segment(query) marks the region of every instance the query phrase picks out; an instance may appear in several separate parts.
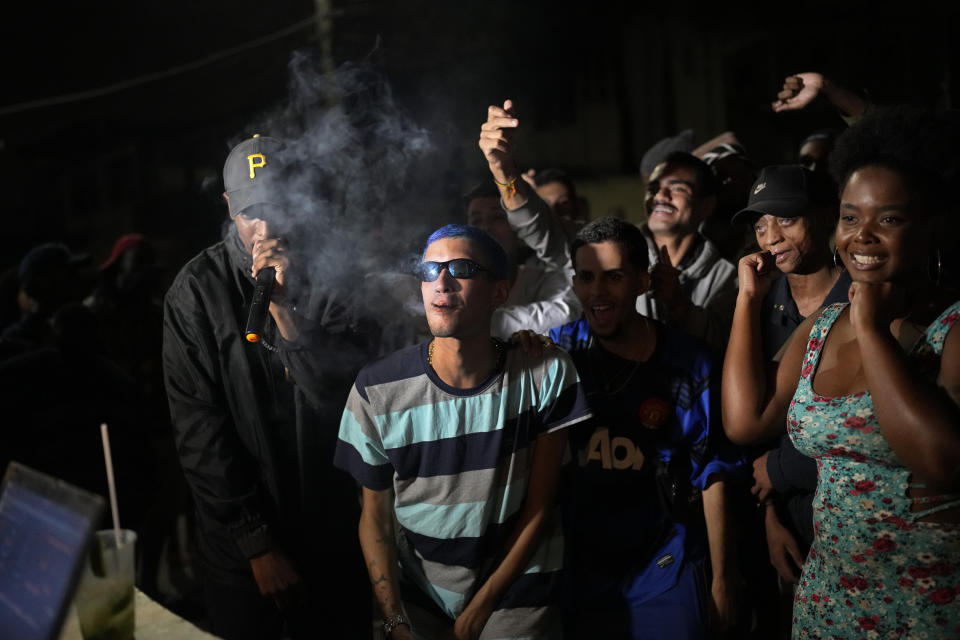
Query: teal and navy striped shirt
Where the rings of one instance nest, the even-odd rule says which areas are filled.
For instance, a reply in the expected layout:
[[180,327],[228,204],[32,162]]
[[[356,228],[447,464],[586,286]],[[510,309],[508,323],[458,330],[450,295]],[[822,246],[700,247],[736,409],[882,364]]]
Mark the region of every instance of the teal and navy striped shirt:
[[[515,348],[506,351],[503,368],[474,389],[448,387],[427,364],[427,343],[402,350],[362,370],[350,394],[341,422],[335,464],[353,475],[359,483],[371,490],[394,489],[396,515],[406,542],[399,550],[405,576],[415,583],[452,618],[456,618],[495,567],[522,506],[526,492],[534,442],[539,435],[562,429],[591,417],[573,362],[566,353],[553,349],[536,359]],[[543,531],[541,542],[523,575],[508,589],[484,630],[483,637],[540,637],[551,620],[552,607],[562,565],[563,541],[558,516]]]

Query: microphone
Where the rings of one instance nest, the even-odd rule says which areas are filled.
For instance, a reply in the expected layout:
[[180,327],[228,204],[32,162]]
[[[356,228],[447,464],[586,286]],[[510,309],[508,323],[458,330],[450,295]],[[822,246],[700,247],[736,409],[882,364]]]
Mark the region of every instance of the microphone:
[[245,337],[248,342],[256,343],[261,340],[267,316],[271,294],[275,281],[276,273],[274,267],[265,267],[258,272],[254,291],[249,310],[245,333]]

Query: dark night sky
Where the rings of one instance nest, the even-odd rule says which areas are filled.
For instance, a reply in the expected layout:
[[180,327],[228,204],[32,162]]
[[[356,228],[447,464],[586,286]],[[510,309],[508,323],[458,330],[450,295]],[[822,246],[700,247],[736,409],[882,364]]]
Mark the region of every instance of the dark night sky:
[[[796,15],[784,16],[788,3],[738,7],[730,3],[651,5],[629,2],[561,4],[541,2],[407,0],[400,2],[372,1],[334,2],[332,51],[335,63],[363,58],[383,72],[410,115],[445,142],[455,180],[483,173],[475,138],[487,104],[509,96],[519,101],[531,133],[522,159],[534,165],[559,164],[582,178],[631,173],[647,145],[690,125],[702,140],[724,129],[734,129],[760,161],[783,161],[803,131],[838,122],[829,108],[775,118],[768,107],[785,74],[820,69],[881,101],[952,105],[957,102],[956,10],[936,5],[804,3]],[[311,27],[183,73],[93,99],[9,113],[11,105],[102,87],[199,61],[310,18],[315,6],[309,0],[134,3],[112,0],[59,6],[22,3],[5,7],[3,26],[6,54],[0,103],[0,173],[7,200],[7,234],[15,246],[0,265],[15,264],[30,243],[58,238],[100,254],[117,235],[135,228],[155,235],[175,263],[217,237],[222,220],[216,182],[229,142],[286,94],[286,65],[292,50],[317,45]]]

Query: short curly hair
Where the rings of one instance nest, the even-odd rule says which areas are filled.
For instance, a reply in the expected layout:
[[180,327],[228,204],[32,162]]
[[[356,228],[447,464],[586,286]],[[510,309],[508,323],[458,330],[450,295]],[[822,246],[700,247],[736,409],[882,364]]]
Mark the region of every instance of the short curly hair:
[[588,244],[597,244],[605,242],[618,242],[626,248],[630,262],[639,271],[646,271],[648,267],[648,245],[645,237],[639,228],[623,220],[608,216],[590,222],[578,232],[571,246],[572,265],[576,267],[577,250]]
[[902,176],[911,195],[920,205],[916,212],[925,216],[942,214],[946,211],[948,200],[947,188],[958,178],[956,156],[960,119],[955,112],[940,112],[913,107],[875,107],[857,123],[839,136],[830,157],[830,171],[842,191],[852,174],[863,167],[872,166],[884,167],[896,172]]

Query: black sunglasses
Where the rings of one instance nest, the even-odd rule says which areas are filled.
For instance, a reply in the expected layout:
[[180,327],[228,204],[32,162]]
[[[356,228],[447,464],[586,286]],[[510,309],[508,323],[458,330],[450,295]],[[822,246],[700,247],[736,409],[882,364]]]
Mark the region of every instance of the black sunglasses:
[[471,260],[464,258],[459,258],[443,262],[425,261],[420,263],[417,267],[417,273],[424,282],[432,282],[438,279],[442,271],[446,268],[451,276],[457,279],[469,279],[475,277],[478,272],[483,271],[488,271],[488,269]]

